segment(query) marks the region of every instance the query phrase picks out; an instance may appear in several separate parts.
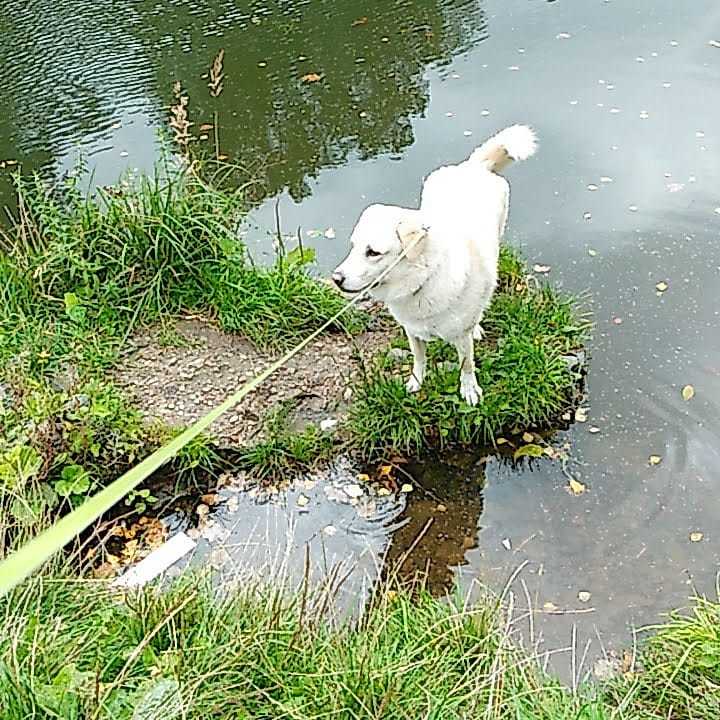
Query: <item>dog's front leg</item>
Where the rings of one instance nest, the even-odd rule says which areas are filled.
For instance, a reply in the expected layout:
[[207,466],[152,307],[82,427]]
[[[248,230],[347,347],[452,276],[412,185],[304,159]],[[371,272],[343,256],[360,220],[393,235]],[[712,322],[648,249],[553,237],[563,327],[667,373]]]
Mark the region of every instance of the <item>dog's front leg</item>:
[[458,353],[460,369],[460,392],[461,396],[469,405],[474,406],[482,399],[482,390],[479,385],[475,373],[473,334],[472,330],[462,338],[454,343]]
[[413,356],[413,365],[412,374],[406,384],[407,390],[412,393],[417,392],[420,388],[423,382],[426,369],[426,342],[412,335],[406,330],[409,343]]

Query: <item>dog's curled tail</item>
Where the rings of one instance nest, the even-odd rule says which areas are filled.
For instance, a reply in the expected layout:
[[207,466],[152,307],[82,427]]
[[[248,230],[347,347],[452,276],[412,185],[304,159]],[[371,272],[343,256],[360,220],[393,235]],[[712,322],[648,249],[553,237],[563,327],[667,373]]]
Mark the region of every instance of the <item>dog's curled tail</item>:
[[535,153],[537,146],[537,139],[534,131],[526,125],[513,125],[502,130],[489,139],[473,152],[470,157],[471,162],[482,162],[491,172],[499,172],[513,161],[524,160],[530,157]]

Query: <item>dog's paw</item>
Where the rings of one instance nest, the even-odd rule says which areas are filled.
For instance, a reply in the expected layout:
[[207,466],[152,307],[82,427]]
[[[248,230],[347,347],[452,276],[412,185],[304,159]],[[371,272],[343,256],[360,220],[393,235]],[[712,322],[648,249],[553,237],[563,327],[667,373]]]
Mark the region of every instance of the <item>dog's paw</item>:
[[416,393],[420,390],[422,383],[413,374],[406,383],[406,390],[410,393]]
[[477,405],[482,399],[483,394],[482,390],[474,376],[462,376],[460,386],[460,394],[463,399],[468,405],[473,406]]
[[483,340],[485,336],[485,331],[479,323],[473,328],[473,339],[479,341]]

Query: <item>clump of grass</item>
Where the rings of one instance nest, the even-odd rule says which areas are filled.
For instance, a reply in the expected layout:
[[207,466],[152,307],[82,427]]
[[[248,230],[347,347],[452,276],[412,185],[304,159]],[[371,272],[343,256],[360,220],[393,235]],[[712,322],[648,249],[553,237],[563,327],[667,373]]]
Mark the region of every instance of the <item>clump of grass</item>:
[[505,247],[501,255],[499,288],[483,321],[487,339],[476,350],[477,375],[485,396],[477,407],[469,407],[458,397],[459,373],[454,349],[443,343],[432,343],[428,349],[429,371],[421,391],[415,395],[408,394],[404,387],[408,370],[399,368],[395,359],[388,353],[382,354],[362,375],[355,389],[349,416],[350,435],[366,457],[388,450],[415,454],[430,446],[491,443],[502,431],[530,428],[544,429],[556,422],[574,401],[580,379],[577,368],[571,366],[568,356],[579,350],[587,339],[589,324],[571,299],[548,287],[529,282],[520,256]]
[[634,674],[611,687],[608,696],[616,702],[629,704],[637,714],[632,716],[650,720],[702,720],[720,717],[720,604],[701,597],[696,599],[691,614],[674,613],[666,624],[646,629],[650,634]]
[[25,379],[23,383],[13,385],[11,402],[0,406],[0,486],[0,553],[27,535],[44,527],[50,515],[70,509],[112,480],[135,461],[149,452],[154,444],[150,430],[143,423],[138,412],[130,409],[121,394],[110,384],[87,380],[67,389],[54,388],[48,382]]
[[330,458],[334,444],[333,436],[314,425],[309,425],[300,431],[294,431],[289,426],[290,404],[284,404],[270,412],[265,422],[262,440],[240,451],[237,458],[238,466],[248,473],[250,477],[262,482],[277,482],[311,470],[320,463]]
[[[285,347],[309,330],[318,328],[340,309],[343,301],[337,293],[310,276],[306,254],[295,259],[281,258],[270,268],[254,268],[237,233],[245,207],[240,193],[215,189],[200,178],[200,172],[158,168],[153,178],[142,177],[87,197],[81,192],[76,176],[68,178],[59,189],[48,186],[39,176],[15,178],[19,209],[12,226],[0,236],[0,324],[7,329],[0,341],[0,361],[21,360],[26,373],[42,373],[63,360],[90,368],[107,366],[134,328],[183,311],[196,311],[218,316],[224,328],[245,333],[262,347]],[[355,313],[349,321],[336,325],[356,330],[360,315]]]
[[[238,265],[228,269],[228,273],[217,286],[217,293],[214,299],[218,320],[223,329],[243,335],[260,347],[269,350],[283,350],[292,347],[339,313],[346,303],[345,299],[326,284],[319,282],[307,272],[308,256],[303,253],[280,255],[274,265],[266,268],[247,265]],[[344,313],[330,326],[329,330],[357,333],[367,326],[367,315],[351,308]]]

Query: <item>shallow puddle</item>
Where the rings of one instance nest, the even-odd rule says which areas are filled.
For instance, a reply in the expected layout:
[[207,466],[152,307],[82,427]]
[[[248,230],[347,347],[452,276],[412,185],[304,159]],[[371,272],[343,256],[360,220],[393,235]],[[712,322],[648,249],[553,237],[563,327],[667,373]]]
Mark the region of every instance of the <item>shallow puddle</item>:
[[[693,590],[713,591],[720,555],[720,339],[717,291],[720,281],[720,134],[718,127],[720,64],[720,8],[711,0],[571,3],[494,0],[490,2],[361,2],[344,11],[335,3],[252,3],[242,12],[229,3],[174,2],[167,13],[149,2],[117,3],[99,13],[84,2],[43,3],[43,9],[10,0],[2,5],[12,34],[0,50],[2,96],[10,99],[0,123],[0,155],[59,173],[72,167],[78,146],[88,152],[99,184],[113,182],[122,167],[149,169],[158,147],[155,134],[177,78],[188,88],[194,120],[205,123],[218,110],[223,151],[257,169],[256,197],[278,196],[283,230],[303,232],[326,271],[345,255],[350,230],[363,207],[372,201],[415,204],[423,176],[438,165],[462,159],[489,134],[511,122],[529,122],[537,129],[542,147],[537,157],[508,171],[513,190],[508,238],[523,246],[531,262],[550,266],[549,279],[574,292],[586,291],[596,324],[588,382],[589,416],[561,438],[571,445],[568,469],[587,491],[573,496],[561,463],[543,459],[521,470],[496,460],[460,468],[440,463],[410,470],[433,495],[412,491],[407,509],[393,507],[371,520],[313,490],[306,511],[296,510],[297,490],[279,504],[255,505],[247,498],[224,524],[231,563],[254,563],[275,554],[302,577],[306,542],[312,544],[314,567],[326,569],[342,561],[358,569],[358,582],[344,581],[347,598],[360,599],[379,572],[378,560],[387,550],[396,561],[415,543],[403,566],[428,570],[432,587],[445,587],[451,565],[463,592],[479,581],[500,589],[520,565],[513,586],[519,606],[531,599],[533,623],[518,624],[526,638],[543,637],[548,648],[577,644],[576,657],[630,645],[632,626],[657,621],[662,613],[684,604]],[[244,232],[257,257],[270,254],[275,221],[274,199],[258,206]],[[201,76],[219,47],[227,47],[226,90],[213,105]],[[692,384],[696,395],[685,401],[680,390]],[[311,72],[323,76],[320,81],[301,80]]]

